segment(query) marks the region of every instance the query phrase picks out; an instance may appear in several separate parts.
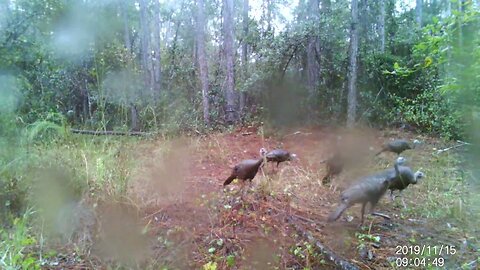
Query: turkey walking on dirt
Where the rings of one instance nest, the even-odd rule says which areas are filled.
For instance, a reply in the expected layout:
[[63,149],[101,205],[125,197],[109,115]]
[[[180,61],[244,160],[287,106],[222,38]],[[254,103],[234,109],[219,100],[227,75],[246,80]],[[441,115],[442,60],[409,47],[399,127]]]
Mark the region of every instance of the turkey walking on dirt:
[[391,180],[398,176],[399,170],[399,165],[403,164],[406,160],[402,157],[399,157],[395,163],[395,170],[388,169],[368,176],[362,177],[352,185],[342,192],[341,197],[341,203],[334,212],[329,215],[328,220],[330,222],[338,219],[344,211],[355,204],[360,203],[362,204],[361,213],[361,221],[359,225],[360,227],[363,223],[366,204],[370,203],[371,207],[370,211],[372,212],[374,208],[380,199],[386,192],[389,186]]
[[278,167],[281,162],[290,161],[294,159],[298,159],[297,155],[293,153],[291,153],[285,150],[281,149],[276,149],[271,151],[266,154],[266,158],[267,162],[275,162],[277,163],[276,167],[278,168]]
[[259,152],[261,157],[258,159],[252,159],[244,160],[237,164],[233,169],[230,176],[224,182],[223,186],[229,185],[234,179],[239,179],[242,183],[242,192],[245,182],[245,181],[249,180],[251,184],[251,181],[256,175],[260,166],[265,162],[266,158],[266,152],[265,148],[261,148]]
[[326,183],[330,182],[331,178],[341,173],[344,167],[345,163],[345,158],[339,153],[341,152],[336,152],[333,156],[327,159],[320,162],[321,163],[326,163],[326,168],[327,172],[325,176],[322,179],[322,183],[326,184]]
[[413,147],[409,142],[409,141],[402,139],[396,139],[398,140],[391,141],[383,145],[382,149],[375,155],[377,156],[381,154],[383,152],[391,152],[395,153],[399,155],[404,151],[409,149],[413,149],[418,145],[420,144],[420,141],[416,140],[413,141]]

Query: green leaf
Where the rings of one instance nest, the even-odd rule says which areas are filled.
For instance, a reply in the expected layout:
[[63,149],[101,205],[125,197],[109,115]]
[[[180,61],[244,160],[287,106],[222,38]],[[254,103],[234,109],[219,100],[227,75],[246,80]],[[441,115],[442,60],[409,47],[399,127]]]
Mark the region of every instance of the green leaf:
[[232,255],[228,255],[226,259],[226,263],[228,267],[233,267],[235,264],[235,256],[231,254]]
[[430,66],[433,62],[433,59],[429,56],[427,56],[424,61],[424,67],[426,68]]
[[396,63],[395,61],[394,66],[395,71],[396,70],[400,69],[400,66],[397,61]]
[[215,262],[209,262],[203,265],[203,270],[216,270],[217,268],[217,263]]

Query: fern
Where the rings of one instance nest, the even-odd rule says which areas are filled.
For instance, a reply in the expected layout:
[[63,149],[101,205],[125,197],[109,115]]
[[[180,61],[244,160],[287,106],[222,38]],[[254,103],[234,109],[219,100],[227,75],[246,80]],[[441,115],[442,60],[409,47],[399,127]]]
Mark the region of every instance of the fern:
[[32,142],[39,138],[42,139],[46,138],[50,138],[50,136],[66,136],[67,132],[65,128],[62,126],[47,120],[39,120],[29,125],[28,129],[27,130],[27,138],[28,142]]

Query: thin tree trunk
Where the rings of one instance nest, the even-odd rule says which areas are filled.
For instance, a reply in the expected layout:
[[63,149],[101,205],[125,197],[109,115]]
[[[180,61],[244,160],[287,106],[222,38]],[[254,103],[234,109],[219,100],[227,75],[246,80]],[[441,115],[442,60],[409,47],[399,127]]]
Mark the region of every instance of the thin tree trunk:
[[348,104],[347,113],[347,126],[352,127],[355,123],[356,118],[357,102],[357,71],[358,67],[357,63],[358,47],[359,43],[358,38],[358,0],[352,0],[351,5],[351,24],[350,37],[349,58],[348,81],[348,95],[347,100]]
[[131,131],[139,131],[138,116],[138,112],[136,107],[135,104],[131,103],[130,105],[131,113]]
[[[309,100],[312,101],[312,105],[317,102],[317,98],[319,78],[320,67],[318,61],[318,38],[314,30],[312,34],[309,38],[307,50],[307,80],[309,92]],[[319,4],[318,0],[309,0],[309,22],[313,25],[317,25],[319,12]]]
[[385,53],[385,27],[386,9],[386,5],[385,1],[388,1],[386,0],[380,0],[380,9],[379,22],[379,26],[380,46],[380,51],[381,53]]
[[[296,21],[301,22],[305,21],[307,18],[307,13],[308,9],[307,4],[308,6],[307,0],[299,0],[298,3],[298,11]],[[300,73],[302,81],[304,81],[308,82],[307,58],[308,60],[306,51],[302,50],[301,63],[301,69]]]
[[423,0],[416,0],[416,20],[419,27],[422,27],[422,23],[423,5]]
[[123,0],[122,2],[121,0],[121,9],[124,25],[124,45],[125,47],[128,51],[130,54],[132,51],[131,46],[130,29],[128,15],[127,11],[128,9],[128,2],[127,0]]
[[7,26],[7,20],[6,20],[9,14],[9,10],[10,2],[9,0],[2,0],[4,1],[0,1],[0,29],[5,29]]
[[[249,31],[249,0],[243,0],[243,10],[242,14],[243,20],[243,34],[242,55],[243,69],[244,75],[244,79],[248,78],[248,46],[247,39]],[[241,91],[240,93],[239,108],[240,112],[240,116],[242,119],[245,111],[246,94],[245,91]]]
[[160,17],[160,4],[158,0],[155,0],[154,23],[153,29],[154,45],[153,44],[154,52],[153,62],[154,80],[153,89],[156,96],[160,95],[161,89],[161,74],[162,76],[161,67],[161,54],[160,49],[161,51],[160,42],[161,44],[160,35],[160,30],[161,26]]
[[146,0],[139,0],[140,16],[140,20],[141,36],[140,40],[141,46],[140,50],[142,70],[144,74],[144,84],[150,91],[152,88],[150,77],[149,45],[150,36],[149,35],[150,30],[149,29],[147,14],[147,4]]
[[233,46],[234,40],[234,30],[233,25],[234,21],[233,14],[234,9],[233,4],[233,0],[224,0],[224,47],[225,51],[226,71],[226,77],[225,98],[227,103],[226,110],[226,119],[227,123],[232,124],[237,122],[238,118],[237,109],[237,105],[235,92],[234,75],[234,50]]
[[201,84],[202,94],[203,116],[205,125],[210,126],[209,98],[208,68],[205,47],[205,5],[204,0],[197,0],[197,25],[196,36],[197,50],[199,69],[200,78]]
[[[461,19],[458,19],[458,42],[459,50],[462,51],[463,45],[463,27]],[[463,9],[464,1],[462,0],[458,0],[458,10],[461,15],[463,13]],[[460,15],[459,17],[461,17]]]
[[266,28],[268,35],[273,34],[272,23],[272,13],[271,0],[265,0],[266,14],[267,26],[267,30]]
[[[321,69],[326,72],[320,74],[324,74],[323,81],[324,84],[329,90],[331,85],[330,82],[333,81],[334,68],[333,61],[332,48],[329,40],[326,39],[321,42],[320,47],[320,53],[322,57],[320,64]],[[330,18],[331,6],[331,0],[321,0],[321,15],[323,18],[321,28],[322,32],[327,33],[331,32],[331,26],[328,21],[329,16]]]

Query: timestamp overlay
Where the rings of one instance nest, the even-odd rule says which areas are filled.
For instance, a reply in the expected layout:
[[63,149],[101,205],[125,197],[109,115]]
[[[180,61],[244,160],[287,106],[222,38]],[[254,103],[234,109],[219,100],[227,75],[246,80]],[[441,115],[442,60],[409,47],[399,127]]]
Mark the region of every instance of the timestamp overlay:
[[451,256],[457,253],[456,247],[452,245],[397,245],[395,248],[395,259],[394,264],[398,267],[445,267],[445,257]]

